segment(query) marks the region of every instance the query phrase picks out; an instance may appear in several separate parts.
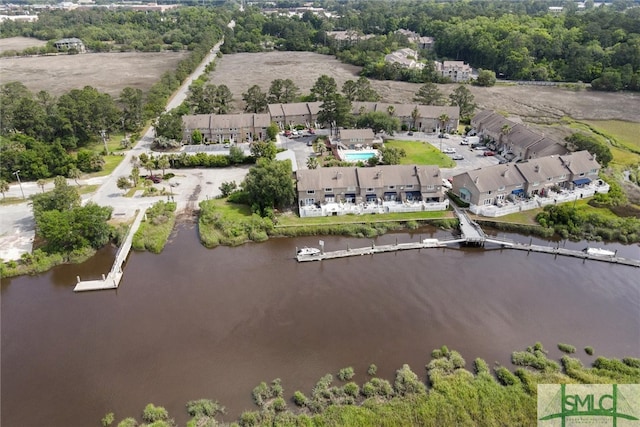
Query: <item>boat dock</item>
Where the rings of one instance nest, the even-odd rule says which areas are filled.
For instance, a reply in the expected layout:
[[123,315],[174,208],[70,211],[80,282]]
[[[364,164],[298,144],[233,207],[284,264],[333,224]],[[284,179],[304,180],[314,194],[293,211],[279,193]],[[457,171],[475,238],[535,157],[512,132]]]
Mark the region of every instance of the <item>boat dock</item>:
[[74,292],[90,291],[112,289],[117,289],[121,280],[123,274],[122,267],[130,252],[132,243],[133,236],[137,230],[145,214],[144,210],[138,212],[133,222],[128,231],[127,236],[117,252],[114,263],[111,269],[106,275],[102,273],[102,279],[82,281],[78,275],[77,279],[77,283],[74,289]]
[[377,246],[375,244],[365,247],[327,252],[323,251],[325,245],[321,244],[322,250],[315,254],[297,254],[296,258],[298,262],[319,261],[340,258],[416,249],[440,248],[455,244],[479,246],[483,246],[487,243],[498,245],[502,249],[513,249],[523,251],[550,254],[556,256],[565,256],[588,260],[606,262],[635,267],[640,267],[640,260],[619,257],[615,253],[611,255],[607,254],[591,253],[584,251],[539,245],[520,243],[507,239],[487,236],[478,224],[471,220],[462,210],[454,209],[460,221],[460,228],[461,234],[460,238],[446,239],[424,239],[419,242],[407,243],[400,243]]

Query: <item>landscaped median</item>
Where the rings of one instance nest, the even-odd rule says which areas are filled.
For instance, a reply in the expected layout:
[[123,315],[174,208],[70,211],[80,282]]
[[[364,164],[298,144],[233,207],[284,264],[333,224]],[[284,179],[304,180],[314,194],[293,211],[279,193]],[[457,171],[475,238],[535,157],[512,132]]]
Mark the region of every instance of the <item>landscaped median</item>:
[[210,248],[220,245],[239,245],[249,241],[263,241],[271,237],[290,237],[316,235],[345,235],[357,237],[375,237],[393,230],[414,229],[426,224],[448,229],[456,227],[458,222],[451,211],[398,213],[382,215],[351,215],[324,217],[302,218],[290,212],[275,215],[271,218],[265,218],[252,214],[248,206],[229,202],[225,199],[216,199],[200,202],[199,234],[203,245]]

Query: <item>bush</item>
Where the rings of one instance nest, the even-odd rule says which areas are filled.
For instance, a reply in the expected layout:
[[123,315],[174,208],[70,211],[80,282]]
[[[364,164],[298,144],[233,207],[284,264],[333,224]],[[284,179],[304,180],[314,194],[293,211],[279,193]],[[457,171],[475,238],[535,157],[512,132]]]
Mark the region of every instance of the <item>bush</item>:
[[590,355],[590,356],[594,354],[594,350],[593,347],[589,346],[587,346],[586,348],[585,346],[585,350],[584,348],[586,354]]
[[377,366],[374,364],[370,364],[367,371],[367,374],[371,376],[375,376],[377,372]]
[[517,384],[519,381],[518,377],[511,373],[506,367],[500,367],[495,369],[497,379],[502,385],[509,386]]
[[340,369],[340,370],[337,376],[341,381],[347,381],[351,379],[352,379],[355,374],[354,370],[351,366],[346,368]]
[[296,405],[300,407],[305,407],[308,401],[307,397],[301,392],[300,391],[296,391],[293,396],[293,400]]
[[576,349],[574,346],[568,344],[560,343],[558,345],[558,349],[565,353],[570,354],[575,353]]
[[159,421],[164,421],[168,420],[168,413],[164,407],[158,406],[157,407],[150,402],[144,409],[142,418],[145,422],[152,423]]

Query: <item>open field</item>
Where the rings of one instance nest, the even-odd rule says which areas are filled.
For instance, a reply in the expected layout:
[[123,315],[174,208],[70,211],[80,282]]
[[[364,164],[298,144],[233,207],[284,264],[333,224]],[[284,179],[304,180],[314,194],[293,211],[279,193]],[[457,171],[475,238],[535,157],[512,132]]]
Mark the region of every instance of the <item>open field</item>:
[[4,52],[10,50],[21,51],[29,47],[36,47],[45,46],[48,42],[33,38],[23,37],[12,37],[10,38],[6,38],[0,39],[0,52]]
[[74,88],[80,89],[88,85],[113,96],[118,97],[122,89],[127,86],[140,89],[146,92],[154,83],[158,81],[163,73],[174,69],[179,61],[186,56],[189,52],[165,52],[153,53],[127,52],[125,53],[94,53],[75,55],[63,55],[4,58],[0,59],[0,71],[3,83],[18,81],[34,92],[45,90],[54,95],[60,95]]
[[[640,93],[608,93],[583,90],[576,91],[558,87],[519,85],[498,85],[490,88],[469,86],[480,109],[491,109],[501,112],[507,112],[528,122],[547,124],[555,122],[566,116],[582,120],[607,120],[614,119],[639,122],[640,118]],[[263,91],[267,91],[272,80],[291,78],[300,89],[302,94],[309,93],[310,88],[320,75],[326,74],[334,78],[340,88],[346,80],[358,78],[359,67],[341,63],[333,57],[307,52],[267,52],[265,53],[243,53],[223,56],[210,76],[211,81],[216,84],[227,84],[234,96],[236,109],[240,110],[243,106],[242,93],[254,84],[259,85]],[[410,102],[421,85],[414,83],[372,80],[372,85],[382,97],[384,102]],[[440,85],[440,90],[447,96],[458,86],[454,84]],[[556,129],[548,129],[549,133],[555,133]]]

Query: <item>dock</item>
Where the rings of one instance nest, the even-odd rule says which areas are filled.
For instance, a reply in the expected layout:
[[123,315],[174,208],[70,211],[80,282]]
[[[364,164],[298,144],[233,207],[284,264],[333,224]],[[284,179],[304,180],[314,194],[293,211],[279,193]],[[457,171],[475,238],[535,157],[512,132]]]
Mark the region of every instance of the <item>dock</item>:
[[311,255],[297,254],[296,258],[298,262],[320,261],[341,258],[417,249],[440,248],[452,245],[468,245],[485,247],[486,243],[497,245],[501,249],[511,249],[523,251],[550,254],[556,256],[562,256],[612,263],[640,268],[640,260],[626,258],[613,255],[590,254],[584,251],[531,244],[520,243],[507,239],[487,236],[478,224],[471,220],[464,211],[455,208],[455,212],[459,219],[461,234],[460,238],[444,239],[425,239],[418,242],[389,244],[378,246],[372,243],[371,246],[327,252],[324,251],[324,243],[321,244],[322,249],[319,253]]
[[126,237],[123,243],[116,254],[115,260],[111,269],[106,275],[102,273],[102,279],[81,281],[79,275],[73,292],[91,291],[113,289],[117,289],[120,283],[123,273],[122,267],[128,256],[131,249],[133,236],[139,227],[146,211],[139,211],[130,227]]

